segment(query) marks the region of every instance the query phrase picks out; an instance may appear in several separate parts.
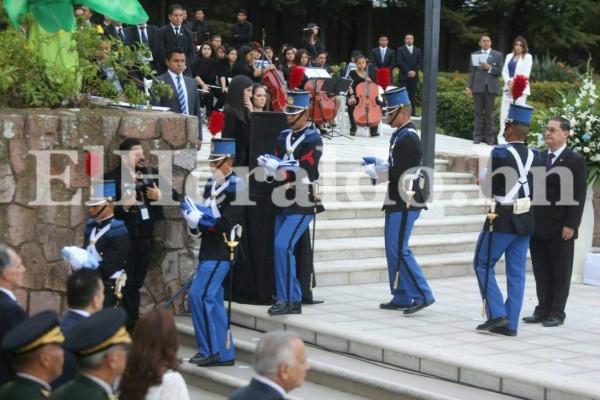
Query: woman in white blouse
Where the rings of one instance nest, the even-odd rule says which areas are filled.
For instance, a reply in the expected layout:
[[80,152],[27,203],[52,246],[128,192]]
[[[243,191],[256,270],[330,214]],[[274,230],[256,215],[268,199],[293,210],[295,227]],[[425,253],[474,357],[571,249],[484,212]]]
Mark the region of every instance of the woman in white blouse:
[[160,309],[154,309],[145,313],[136,325],[132,338],[133,344],[127,360],[126,368],[119,385],[119,400],[190,400],[189,393],[185,381],[178,371],[180,360],[177,355],[179,345],[178,334],[173,317],[167,311]]
[[[505,121],[507,117],[510,104],[513,100],[510,92],[513,80],[516,75],[523,75],[529,78],[533,62],[531,54],[529,54],[526,40],[521,36],[517,36],[513,43],[513,52],[507,55],[504,64],[502,75],[504,83],[503,95],[500,116],[500,129],[498,137],[498,144],[506,143],[503,136]],[[516,100],[516,104],[525,104],[527,96],[530,94],[530,87],[528,83],[523,95]]]

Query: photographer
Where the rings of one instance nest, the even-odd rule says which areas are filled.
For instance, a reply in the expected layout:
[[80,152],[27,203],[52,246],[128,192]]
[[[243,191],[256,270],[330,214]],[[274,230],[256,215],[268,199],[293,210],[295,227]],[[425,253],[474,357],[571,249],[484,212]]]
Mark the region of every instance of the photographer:
[[[158,186],[158,169],[147,166],[141,143],[138,139],[128,138],[121,143],[119,150],[129,153],[121,154],[121,162],[119,166],[106,174],[105,179],[115,180],[117,184],[117,199],[122,204],[115,207],[115,217],[124,221],[130,235],[131,245],[127,260],[126,269],[128,279],[123,292],[123,305],[128,314],[127,328],[131,332],[139,318],[140,290],[143,286],[148,269],[152,245],[153,232],[156,221],[164,219],[162,206],[152,204],[161,199],[163,194]],[[173,190],[173,196],[176,200],[178,196]]]

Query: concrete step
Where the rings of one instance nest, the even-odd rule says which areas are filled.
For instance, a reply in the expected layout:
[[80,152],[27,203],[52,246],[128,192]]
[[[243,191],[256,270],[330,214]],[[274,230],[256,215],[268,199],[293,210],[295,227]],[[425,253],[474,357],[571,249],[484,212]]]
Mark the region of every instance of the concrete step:
[[[378,237],[383,237],[385,219],[381,216],[377,218],[368,218],[352,220],[348,219],[334,220],[326,219],[317,221],[316,230],[316,240],[322,239],[343,238],[351,237],[355,238],[375,236]],[[484,217],[481,215],[467,215],[463,216],[453,216],[436,219],[419,218],[416,222],[413,229],[412,235],[431,234],[449,234],[469,232],[479,232],[483,225]]]
[[[301,387],[294,390],[287,397],[295,399],[353,400],[366,399],[381,400],[396,399],[483,399],[497,400],[509,398],[505,395],[411,373],[382,363],[373,363],[359,357],[327,351],[307,344],[307,354],[311,368],[307,374],[305,382]],[[186,378],[195,379],[190,375],[203,374],[205,379],[214,378],[213,387],[220,385],[223,391],[237,389],[223,383],[229,381],[233,386],[243,380],[245,386],[255,373],[251,367],[257,343],[262,333],[239,326],[233,326],[233,331],[236,354],[236,367],[214,368],[208,373],[197,367],[185,367]],[[177,319],[183,351],[194,352],[195,343],[190,318],[181,318]]]
[[[335,185],[339,186],[348,185],[371,185],[370,177],[364,172],[364,168],[359,165],[353,170],[349,171],[333,171],[320,168],[320,179],[321,185]],[[434,175],[434,184],[473,184],[475,181],[473,175],[468,173],[454,172],[436,172]]]
[[[334,171],[341,172],[348,172],[360,170],[360,165],[362,162],[362,155],[357,157],[341,156],[337,156],[334,154],[329,154],[326,150],[320,161],[320,171],[325,171],[330,172]],[[438,172],[446,172],[450,161],[441,159],[435,159],[434,164],[434,170]],[[387,156],[387,147],[382,149],[383,150],[381,154],[373,154],[369,153],[369,155],[375,155],[386,160]]]
[[[351,238],[339,238],[323,240],[315,242],[314,256],[314,261],[325,261],[345,259],[370,259],[376,257],[385,257],[385,245],[382,237],[365,237],[358,240]],[[424,235],[415,235],[410,238],[409,245],[413,253],[418,256],[429,254],[439,254],[474,251],[479,232],[469,232],[467,233],[458,233],[450,235],[440,235],[436,234]]]
[[[335,186],[321,185],[320,188],[321,199],[324,201],[357,202],[371,201],[384,202],[387,189],[387,185],[382,184],[378,185],[339,185]],[[479,197],[480,191],[478,185],[468,184],[461,185],[459,184],[446,184],[433,186],[432,200],[467,199],[474,199]]]
[[218,393],[213,393],[188,384],[188,390],[191,400],[227,400],[227,396],[216,394]]

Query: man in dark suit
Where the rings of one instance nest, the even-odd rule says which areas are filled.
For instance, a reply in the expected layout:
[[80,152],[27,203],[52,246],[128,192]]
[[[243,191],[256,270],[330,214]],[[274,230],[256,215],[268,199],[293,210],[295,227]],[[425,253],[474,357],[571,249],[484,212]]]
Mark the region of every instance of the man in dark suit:
[[198,148],[199,150],[202,142],[202,125],[200,105],[200,101],[196,82],[191,78],[182,74],[185,69],[186,61],[186,56],[182,49],[171,49],[167,55],[166,62],[168,69],[166,73],[157,77],[160,80],[171,85],[173,92],[173,96],[165,95],[158,99],[154,98],[152,104],[165,107],[169,107],[173,112],[184,114],[195,115],[198,119]]
[[262,336],[256,350],[254,360],[254,368],[259,375],[253,378],[249,385],[234,392],[228,399],[232,400],[283,400],[288,392],[302,385],[310,366],[307,360],[306,350],[303,341],[296,335],[288,331],[271,331]]
[[197,7],[195,13],[195,20],[192,24],[191,30],[196,34],[197,42],[197,46],[206,41],[209,41],[214,34],[215,33],[211,23],[206,20],[204,10],[203,8]]
[[[67,295],[68,312],[60,318],[60,328],[63,334],[67,334],[77,323],[102,309],[104,300],[104,286],[100,275],[98,271],[85,268],[74,272],[68,277],[66,285]],[[77,371],[75,355],[65,350],[65,358],[62,375],[52,382],[51,387],[55,389],[66,383],[74,377]]]
[[474,120],[473,143],[477,144],[481,143],[483,130],[483,115],[485,112],[485,130],[484,139],[488,145],[493,145],[495,133],[494,120],[494,105],[495,97],[501,93],[498,80],[501,75],[504,63],[503,55],[499,52],[491,49],[491,40],[489,36],[483,35],[479,42],[481,50],[472,53],[470,63],[466,92],[468,96],[474,98]]
[[545,163],[547,172],[545,177],[546,199],[540,199],[550,204],[534,206],[535,232],[531,239],[530,246],[538,303],[533,315],[523,318],[526,323],[541,323],[547,327],[555,327],[563,324],[566,316],[565,308],[569,292],[573,264],[574,242],[578,235],[578,229],[582,216],[586,193],[586,174],[585,158],[573,152],[566,144],[570,133],[570,125],[568,120],[562,117],[555,117],[548,122],[545,134],[545,140],[549,148],[541,153],[542,162]]
[[190,67],[195,51],[192,32],[188,29],[182,26],[183,20],[183,8],[179,5],[171,5],[169,13],[169,17],[170,23],[158,29],[156,33],[155,42],[155,52],[154,56],[158,74],[164,74],[168,68],[165,61],[169,50],[176,48],[183,50],[186,58],[186,75],[192,76]]
[[422,68],[422,54],[420,49],[414,45],[414,36],[409,33],[405,35],[405,45],[397,49],[396,54],[396,63],[399,67],[398,82],[398,87],[406,87],[412,107],[411,116],[416,116],[416,100],[415,102],[418,80],[419,82],[419,72]]
[[239,50],[242,46],[247,45],[249,46],[252,39],[253,33],[253,26],[247,19],[247,11],[244,9],[239,9],[237,16],[237,23],[233,24],[230,31],[232,39],[232,45]]
[[[487,318],[486,322],[475,327],[478,332],[489,332],[507,336],[516,336],[525,287],[525,273],[528,247],[530,238],[534,231],[534,217],[529,205],[533,187],[531,169],[540,165],[539,153],[527,147],[525,143],[533,110],[531,106],[511,104],[504,134],[507,144],[495,146],[491,153],[488,165],[488,174],[482,185],[482,190],[486,196],[491,198],[491,205],[482,231],[479,236],[473,262]],[[495,278],[495,263],[505,254],[507,286],[507,296],[505,300]]]
[[103,21],[101,22],[100,26],[102,29],[105,35],[115,36],[116,35],[116,31],[111,19],[110,18],[105,16]]
[[[19,304],[13,292],[23,286],[23,275],[26,270],[18,254],[0,243],[0,343],[7,333],[20,322],[27,318],[27,314]],[[6,353],[0,352],[0,387],[14,376],[14,371],[10,365]]]
[[390,71],[390,79],[393,75],[393,69],[396,65],[396,60],[395,51],[387,46],[389,42],[387,35],[380,35],[378,42],[380,47],[373,48],[370,53],[369,57],[369,61],[375,64],[377,68],[382,68],[387,67]]
[[17,372],[17,376],[0,389],[0,400],[43,400],[49,397],[51,389],[49,384],[61,374],[63,366],[63,351],[61,344],[64,338],[59,327],[58,315],[55,311],[47,310],[39,313],[23,321],[13,328],[5,337],[1,344],[2,350],[7,352],[10,356],[10,363]]

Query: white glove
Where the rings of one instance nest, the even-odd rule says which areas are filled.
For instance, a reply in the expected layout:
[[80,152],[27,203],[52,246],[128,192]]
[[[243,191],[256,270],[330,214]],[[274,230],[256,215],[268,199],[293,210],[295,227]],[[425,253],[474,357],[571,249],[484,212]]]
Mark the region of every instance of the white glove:
[[376,165],[374,164],[369,164],[365,166],[365,171],[372,181],[373,186],[374,185],[377,183],[378,179],[378,175],[376,169]]
[[199,211],[194,202],[187,196],[185,196],[184,201],[181,206],[182,208],[182,215],[186,221],[189,229],[194,230],[198,228],[199,222],[203,215],[202,211]]
[[75,246],[62,247],[61,251],[64,261],[70,264],[71,268],[75,271],[85,268],[95,269],[99,267],[99,262],[89,253],[84,249]]
[[299,162],[295,160],[291,160],[287,161],[283,161],[279,162],[278,167],[279,170],[289,171],[296,172],[300,166]]
[[270,157],[267,155],[262,155],[257,158],[258,164],[258,165],[264,168],[266,177],[271,178],[274,176],[279,166],[279,162],[277,159]]

